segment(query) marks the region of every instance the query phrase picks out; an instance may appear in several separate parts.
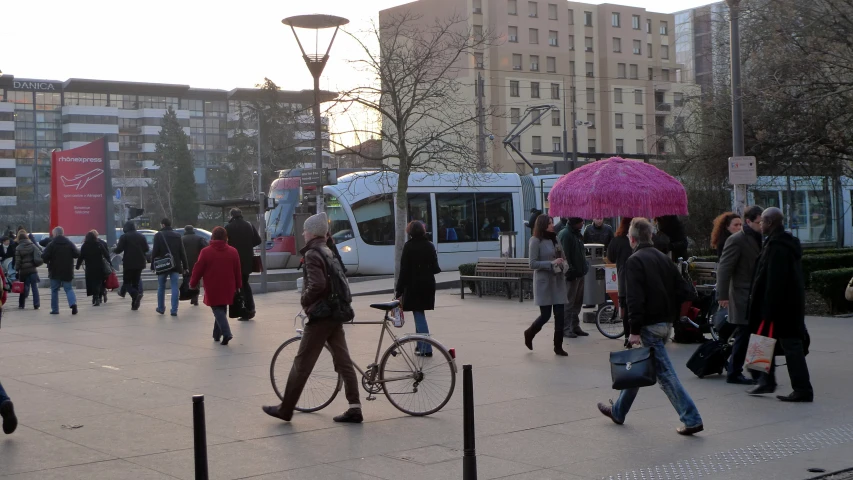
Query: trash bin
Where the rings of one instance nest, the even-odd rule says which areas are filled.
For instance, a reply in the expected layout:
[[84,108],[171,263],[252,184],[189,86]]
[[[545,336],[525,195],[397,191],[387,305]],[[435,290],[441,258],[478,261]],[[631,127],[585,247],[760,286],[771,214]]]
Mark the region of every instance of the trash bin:
[[584,288],[583,305],[598,305],[604,303],[606,298],[605,261],[604,259],[606,252],[603,244],[585,244],[586,252],[586,258],[590,265],[589,270],[584,278]]

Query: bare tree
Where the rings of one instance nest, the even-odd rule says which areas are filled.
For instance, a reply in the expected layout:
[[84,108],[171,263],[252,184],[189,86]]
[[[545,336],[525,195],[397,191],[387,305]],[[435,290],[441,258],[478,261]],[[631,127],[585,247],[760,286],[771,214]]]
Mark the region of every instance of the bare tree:
[[490,107],[478,112],[476,94],[474,68],[482,59],[481,54],[494,40],[488,32],[473,31],[466,18],[456,16],[445,19],[427,20],[428,16],[410,12],[382,15],[378,27],[375,23],[364,39],[349,33],[361,48],[362,59],[352,61],[356,68],[372,76],[371,83],[342,92],[337,103],[347,109],[364,110],[382,119],[379,130],[363,122],[348,132],[339,132],[339,136],[353,136],[360,141],[372,138],[382,139],[381,155],[373,155],[338,144],[345,150],[371,160],[382,161],[386,170],[398,174],[395,215],[395,260],[397,272],[406,236],[408,183],[411,172],[467,172],[474,175],[485,170],[484,149],[478,150],[477,124],[492,114]]

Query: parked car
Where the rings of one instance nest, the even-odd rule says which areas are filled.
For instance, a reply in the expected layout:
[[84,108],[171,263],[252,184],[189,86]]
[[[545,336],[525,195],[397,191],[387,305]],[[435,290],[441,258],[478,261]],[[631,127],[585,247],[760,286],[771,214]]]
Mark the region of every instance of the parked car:
[[[147,229],[136,230],[144,236],[149,247],[149,251],[145,254],[147,262],[151,263],[151,253],[153,249],[153,242],[154,236],[158,231]],[[117,255],[113,254],[111,262],[114,269],[119,270],[122,262],[122,254]],[[116,229],[117,239],[123,234],[123,229]]]
[[[194,230],[196,234],[204,239],[209,243],[211,239],[212,234],[213,233],[207,230],[195,227],[194,226]],[[182,236],[186,233],[184,229],[179,230]]]

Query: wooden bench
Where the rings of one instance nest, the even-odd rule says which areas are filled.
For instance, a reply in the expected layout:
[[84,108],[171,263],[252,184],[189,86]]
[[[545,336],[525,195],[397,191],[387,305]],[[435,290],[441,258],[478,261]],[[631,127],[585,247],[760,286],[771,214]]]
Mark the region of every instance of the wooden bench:
[[[489,281],[505,283],[507,292],[507,298],[511,298],[514,284],[518,286],[519,301],[523,303],[524,291],[524,282],[529,281],[532,285],[533,271],[529,267],[529,260],[525,258],[484,258],[478,258],[475,268],[475,275],[460,275],[461,298],[464,299],[466,282],[473,282],[477,283]],[[477,287],[477,293],[480,298],[483,293],[483,288]]]
[[691,266],[690,277],[699,285],[716,285],[716,262],[694,262]]

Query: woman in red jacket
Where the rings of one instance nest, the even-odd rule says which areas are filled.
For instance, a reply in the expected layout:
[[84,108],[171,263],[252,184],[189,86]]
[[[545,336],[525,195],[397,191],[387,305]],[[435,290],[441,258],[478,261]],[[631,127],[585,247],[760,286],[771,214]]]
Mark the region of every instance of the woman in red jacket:
[[213,332],[214,340],[219,341],[221,336],[221,344],[226,346],[233,337],[228,321],[227,308],[232,303],[235,292],[242,288],[242,276],[240,260],[237,250],[227,244],[227,233],[223,227],[218,226],[213,229],[209,247],[203,248],[193,269],[189,287],[194,290],[198,288],[200,280],[204,280],[204,304],[211,307],[214,315],[215,322]]

